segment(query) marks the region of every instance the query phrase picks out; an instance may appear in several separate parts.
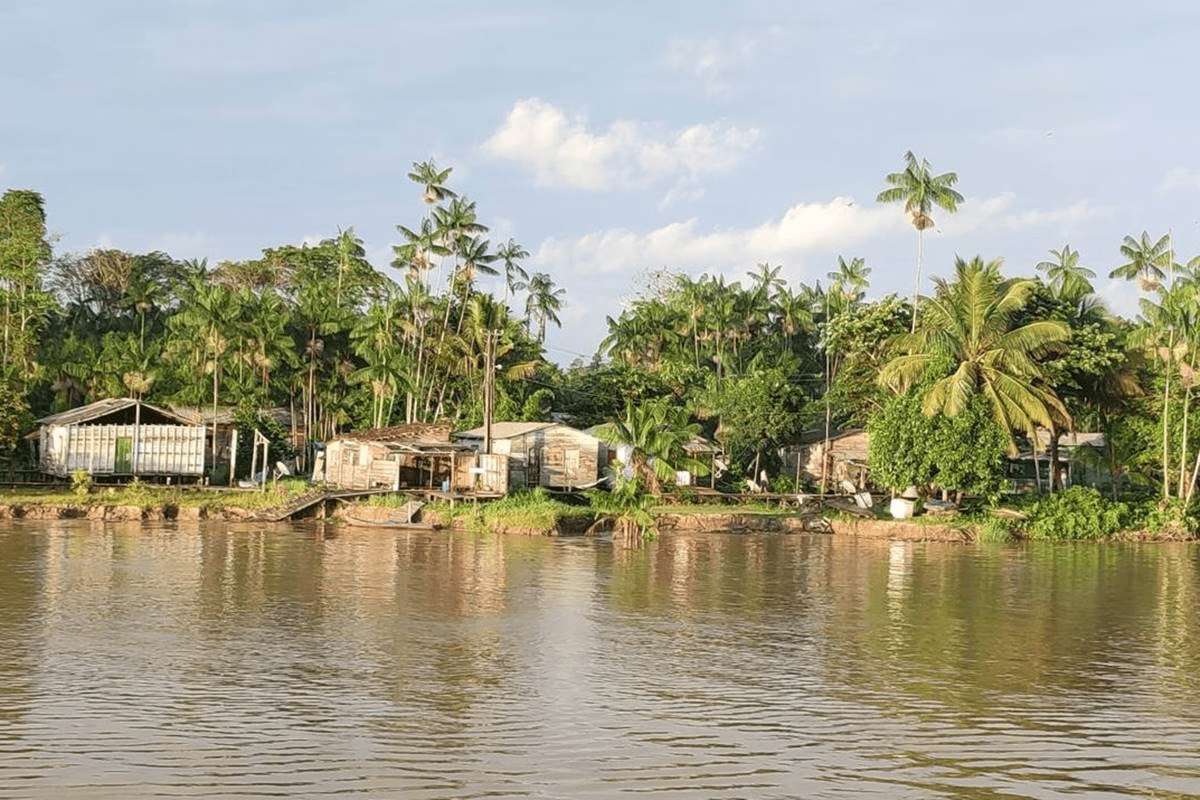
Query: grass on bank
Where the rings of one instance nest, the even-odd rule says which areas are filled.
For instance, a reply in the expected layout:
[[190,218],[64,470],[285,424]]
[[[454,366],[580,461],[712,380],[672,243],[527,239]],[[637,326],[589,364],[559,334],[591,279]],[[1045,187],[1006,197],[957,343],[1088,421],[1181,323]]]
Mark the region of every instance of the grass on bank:
[[[1200,514],[1195,506],[1185,509],[1177,502],[1165,503],[1155,499],[1113,501],[1094,489],[1078,486],[1050,495],[1012,494],[998,507],[977,507],[956,515],[920,515],[908,521],[917,524],[945,526],[966,531],[978,542],[997,542],[1015,540],[1096,540],[1134,538],[1195,539],[1200,531]],[[264,490],[205,489],[132,482],[115,486],[96,486],[85,473],[76,477],[73,487],[17,489],[0,493],[0,503],[15,506],[126,506],[144,508],[196,508],[213,511],[229,508],[256,510],[278,506],[315,488],[303,478],[286,478],[270,482]],[[448,521],[468,518],[475,529],[519,528],[550,531],[565,519],[593,520],[609,512],[586,504],[576,505],[553,498],[543,489],[514,491],[506,497],[491,502],[437,502],[425,507]],[[752,500],[736,504],[662,503],[649,507],[650,514],[795,516],[797,512]],[[410,499],[404,495],[378,495],[365,502],[371,505],[403,507]],[[891,519],[881,505],[876,508],[876,519]],[[823,516],[836,519],[844,515],[829,509]]]
[[551,497],[545,489],[537,488],[528,490],[515,490],[502,498],[482,503],[437,501],[424,507],[430,512],[438,514],[444,521],[468,520],[473,527],[477,526],[483,529],[506,528],[526,528],[534,530],[553,530],[563,519],[592,520],[595,516],[595,510],[587,505],[574,505]]
[[304,478],[289,478],[269,482],[264,490],[209,489],[151,484],[136,480],[124,484],[107,486],[97,485],[85,474],[74,478],[72,487],[31,488],[6,491],[0,494],[0,502],[12,506],[124,506],[144,508],[200,508],[208,510],[231,508],[255,510],[277,506],[313,489]]

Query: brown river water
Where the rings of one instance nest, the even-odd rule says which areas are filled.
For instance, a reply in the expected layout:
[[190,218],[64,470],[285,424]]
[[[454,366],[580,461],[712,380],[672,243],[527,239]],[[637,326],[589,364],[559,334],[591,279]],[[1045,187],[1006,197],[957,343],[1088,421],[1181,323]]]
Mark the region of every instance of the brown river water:
[[806,798],[1200,798],[1200,547],[1194,544],[981,545],[892,543],[819,535],[669,534],[636,550],[593,539],[507,538],[464,533],[205,524],[102,525],[83,522],[5,522],[0,531],[0,798]]

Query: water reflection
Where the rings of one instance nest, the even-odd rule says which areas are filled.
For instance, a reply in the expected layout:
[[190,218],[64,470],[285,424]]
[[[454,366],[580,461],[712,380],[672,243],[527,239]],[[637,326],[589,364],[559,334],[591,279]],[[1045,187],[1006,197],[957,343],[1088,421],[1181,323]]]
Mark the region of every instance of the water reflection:
[[613,548],[603,541],[508,538],[427,531],[339,531],[335,528],[190,525],[122,526],[10,523],[0,539],[0,797],[128,797],[263,794],[316,797],[348,793],[404,797],[617,796],[633,791],[688,797],[1183,797],[1200,785],[1200,672],[1200,552],[1195,545],[1073,545],[1001,547],[876,542],[817,536],[670,535],[639,549]]

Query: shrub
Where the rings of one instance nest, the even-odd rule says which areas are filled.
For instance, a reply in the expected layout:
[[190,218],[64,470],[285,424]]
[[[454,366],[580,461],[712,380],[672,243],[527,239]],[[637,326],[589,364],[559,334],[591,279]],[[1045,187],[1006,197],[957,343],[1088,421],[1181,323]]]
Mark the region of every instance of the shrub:
[[77,469],[72,472],[71,478],[72,480],[72,491],[76,496],[81,497],[87,496],[91,491],[93,484],[93,479],[86,469]]
[[1025,532],[1029,539],[1056,540],[1083,539],[1096,539],[1108,537],[1129,526],[1133,521],[1133,516],[1128,506],[1124,503],[1107,500],[1098,490],[1090,487],[1075,486],[1034,503],[1025,526]]
[[1013,537],[1013,521],[989,515],[980,518],[974,526],[977,541],[983,543],[1000,543],[1010,541]]
[[1191,538],[1200,528],[1200,522],[1197,518],[1195,507],[1186,507],[1182,501],[1175,499],[1167,501],[1158,501],[1133,506],[1133,520],[1131,526],[1151,533],[1172,537]]

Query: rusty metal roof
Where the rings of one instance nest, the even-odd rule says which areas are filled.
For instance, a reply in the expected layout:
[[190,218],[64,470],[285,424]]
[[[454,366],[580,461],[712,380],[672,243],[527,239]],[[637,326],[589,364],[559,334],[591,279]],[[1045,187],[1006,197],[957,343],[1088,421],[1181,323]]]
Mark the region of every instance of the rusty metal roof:
[[[491,427],[491,439],[504,439],[520,437],[535,432],[554,427],[559,427],[576,430],[560,423],[548,422],[494,422]],[[470,430],[460,432],[454,435],[461,438],[483,438],[485,434],[484,427],[481,426]]]
[[452,427],[448,424],[424,423],[410,423],[341,433],[333,438],[344,440],[420,444],[449,444]]

